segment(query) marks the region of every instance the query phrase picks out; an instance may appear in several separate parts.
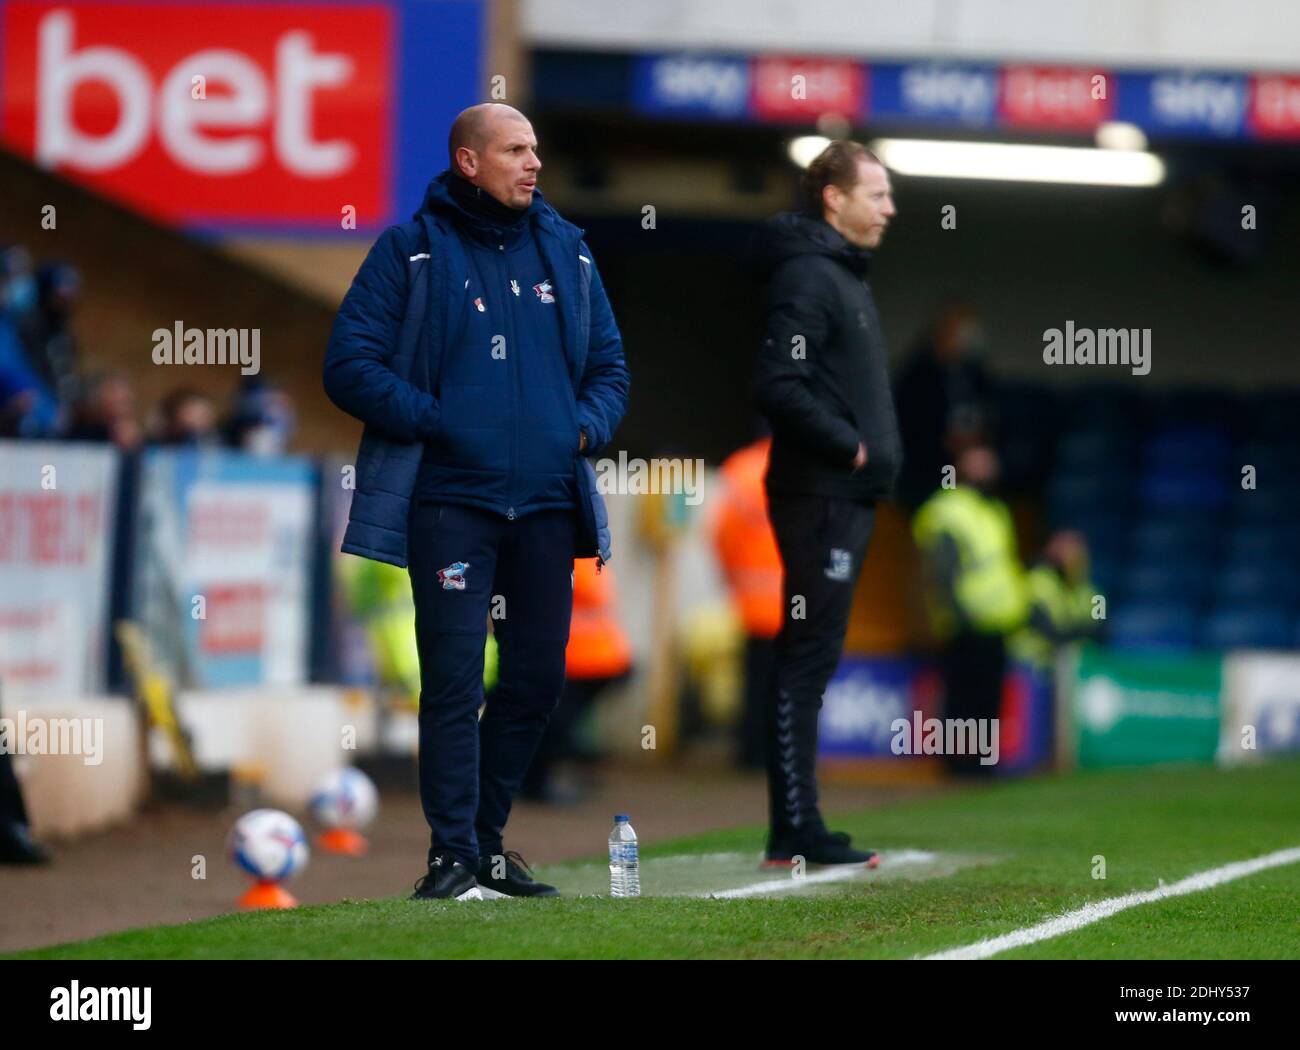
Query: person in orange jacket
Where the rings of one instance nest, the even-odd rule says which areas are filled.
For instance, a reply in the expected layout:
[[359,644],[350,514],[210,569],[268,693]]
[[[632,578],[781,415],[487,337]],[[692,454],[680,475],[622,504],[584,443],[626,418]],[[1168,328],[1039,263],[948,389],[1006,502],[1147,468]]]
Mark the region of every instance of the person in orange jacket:
[[782,621],[782,564],[767,511],[764,481],[772,437],[766,436],[733,453],[721,466],[711,525],[715,550],[746,636],[744,662],[744,702],[738,727],[738,764],[743,768],[765,768],[764,706],[773,668],[775,639]]
[[618,618],[615,584],[610,566],[606,564],[597,572],[595,558],[575,559],[573,574],[573,603],[569,638],[566,650],[566,681],[559,701],[521,787],[520,796],[538,801],[562,802],[568,800],[552,782],[551,773],[557,760],[592,758],[574,739],[576,726],[600,694],[610,685],[626,677],[632,666],[631,646]]

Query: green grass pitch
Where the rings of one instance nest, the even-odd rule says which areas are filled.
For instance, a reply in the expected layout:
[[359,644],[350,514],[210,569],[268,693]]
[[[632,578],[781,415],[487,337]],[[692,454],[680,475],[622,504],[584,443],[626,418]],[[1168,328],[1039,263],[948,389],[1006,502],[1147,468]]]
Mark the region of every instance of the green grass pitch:
[[[834,815],[830,823],[884,853],[881,869],[839,881],[815,882],[726,899],[706,895],[789,878],[757,868],[762,829],[734,829],[670,842],[642,844],[642,899],[609,900],[603,860],[538,868],[538,875],[570,894],[558,900],[414,903],[400,896],[269,913],[236,914],[184,925],[140,929],[20,954],[20,958],[910,958],[1004,934],[1095,901],[1156,887],[1220,865],[1300,845],[1300,761],[1286,760],[1231,771],[1182,767],[1092,772],[998,784],[890,808]],[[1183,897],[1144,904],[1079,930],[1005,953],[998,958],[1300,958],[1300,864],[1290,864]],[[1105,857],[1106,879],[1094,878],[1095,856]]]

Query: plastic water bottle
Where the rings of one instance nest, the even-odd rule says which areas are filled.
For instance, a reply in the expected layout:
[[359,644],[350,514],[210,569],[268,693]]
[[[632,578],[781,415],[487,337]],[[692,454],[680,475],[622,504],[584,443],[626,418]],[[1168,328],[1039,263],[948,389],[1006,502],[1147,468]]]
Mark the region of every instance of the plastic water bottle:
[[627,815],[616,815],[615,824],[609,838],[609,863],[612,898],[639,897],[640,893],[638,858],[638,840]]

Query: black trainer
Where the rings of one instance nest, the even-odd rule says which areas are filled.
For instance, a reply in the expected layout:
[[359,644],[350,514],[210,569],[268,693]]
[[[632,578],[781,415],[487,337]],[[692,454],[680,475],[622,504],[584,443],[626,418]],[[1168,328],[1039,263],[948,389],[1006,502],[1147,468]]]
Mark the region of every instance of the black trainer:
[[795,857],[801,856],[806,864],[823,866],[836,865],[862,865],[873,870],[880,863],[877,851],[857,849],[851,846],[849,836],[842,832],[831,832],[823,828],[817,828],[808,833],[795,833],[770,834],[763,867],[791,867],[795,862]]
[[483,900],[483,895],[477,884],[474,873],[467,865],[457,860],[449,852],[436,853],[428,865],[428,872],[417,881],[411,899],[431,900],[444,899],[467,900]]
[[9,864],[44,864],[50,861],[50,855],[43,847],[32,839],[28,831],[27,825],[16,821],[0,824],[0,863]]
[[[536,880],[532,876],[531,869],[517,851],[508,851],[503,854],[480,856],[477,879],[484,900],[506,897],[557,897],[561,894],[556,888]],[[500,873],[501,877],[494,877],[494,873]]]

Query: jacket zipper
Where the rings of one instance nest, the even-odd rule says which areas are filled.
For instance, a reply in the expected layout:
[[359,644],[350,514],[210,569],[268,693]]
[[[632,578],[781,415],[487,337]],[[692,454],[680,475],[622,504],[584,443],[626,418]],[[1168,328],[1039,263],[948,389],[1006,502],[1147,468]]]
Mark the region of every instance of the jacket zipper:
[[507,336],[506,348],[507,366],[510,371],[509,379],[513,392],[511,415],[511,449],[506,498],[508,503],[507,520],[514,521],[517,516],[513,501],[516,490],[516,481],[518,450],[518,417],[522,396],[519,386],[515,321],[515,308],[509,301],[511,297],[507,293],[509,282],[504,244],[499,241],[497,258],[498,268],[498,287],[501,291],[501,300],[505,305]]

